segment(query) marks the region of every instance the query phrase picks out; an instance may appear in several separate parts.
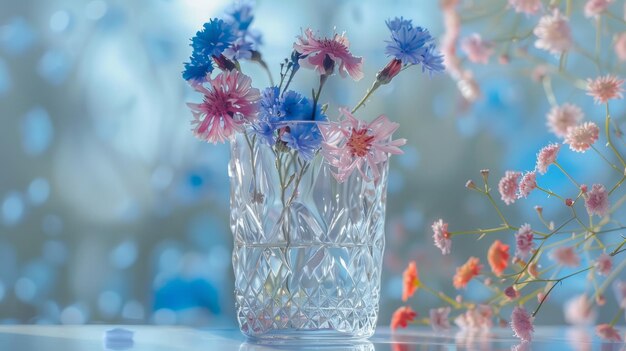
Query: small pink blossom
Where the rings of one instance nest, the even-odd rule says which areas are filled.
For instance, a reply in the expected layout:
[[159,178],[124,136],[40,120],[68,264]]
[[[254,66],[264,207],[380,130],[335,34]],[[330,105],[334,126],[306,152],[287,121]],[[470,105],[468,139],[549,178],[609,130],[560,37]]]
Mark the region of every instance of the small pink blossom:
[[595,264],[595,268],[598,274],[603,276],[607,276],[611,271],[612,269],[612,260],[611,256],[605,253],[602,253],[596,260]]
[[584,9],[585,16],[589,18],[592,17],[596,17],[603,13],[614,0],[587,0]]
[[513,8],[515,12],[520,13],[524,13],[528,15],[533,15],[540,11],[542,7],[541,0],[508,0],[509,5]]
[[491,307],[487,305],[479,305],[474,308],[469,309],[464,313],[456,317],[454,321],[456,325],[460,328],[464,330],[487,330],[493,327],[493,312]]
[[601,338],[608,341],[618,342],[622,342],[622,339],[619,333],[614,327],[609,324],[601,324],[596,327],[596,334]]
[[448,224],[441,219],[439,219],[433,223],[431,227],[433,231],[433,236],[434,242],[436,247],[440,249],[443,255],[448,255],[451,251],[451,246],[452,244],[450,235],[448,231]]
[[451,307],[440,307],[442,308],[430,309],[429,313],[430,319],[430,324],[433,330],[437,332],[441,331],[450,330],[449,315],[451,311]]
[[518,194],[518,198],[525,198],[529,195],[531,191],[537,188],[536,178],[536,174],[535,170],[530,172],[526,172],[522,177],[519,183]]
[[322,146],[322,154],[329,164],[337,168],[337,173],[333,174],[340,183],[346,181],[353,171],[358,170],[365,180],[377,180],[380,176],[379,165],[387,160],[389,154],[403,154],[399,147],[406,143],[405,139],[391,140],[392,133],[400,126],[396,123],[390,121],[386,116],[381,115],[369,123],[356,119],[346,108],[340,108],[340,115],[344,117],[338,121],[325,124],[319,126],[324,139]]
[[188,107],[192,110],[193,118],[192,122],[194,135],[198,138],[212,143],[223,142],[236,132],[242,130],[245,123],[255,120],[258,110],[257,102],[260,98],[259,90],[251,87],[251,78],[236,70],[219,73],[214,79],[207,77],[206,87],[202,84],[193,84],[193,88],[204,95],[202,103],[187,103]]
[[608,193],[604,185],[598,184],[594,184],[591,189],[587,194],[585,198],[585,206],[589,215],[596,215],[600,217],[604,217],[608,213],[609,207]]
[[617,56],[620,61],[626,61],[626,32],[622,32],[624,33],[619,34],[615,40],[614,49]]
[[532,341],[532,334],[534,331],[533,322],[533,318],[524,308],[520,306],[516,306],[513,311],[511,317],[511,327],[514,332],[515,336],[525,341]]
[[518,231],[515,235],[516,243],[516,256],[521,259],[525,259],[530,253],[534,246],[534,234],[529,224],[525,224],[520,227]]
[[520,293],[512,286],[508,286],[504,291],[504,295],[508,297],[511,300],[513,300],[519,297]]
[[577,125],[583,120],[584,116],[583,111],[576,105],[566,103],[562,105],[553,107],[547,115],[547,125],[550,131],[558,137],[563,138],[567,135],[568,129]]
[[346,72],[350,77],[356,81],[360,80],[364,75],[362,69],[363,61],[361,57],[356,57],[351,54],[349,50],[349,41],[344,34],[340,35],[336,33],[331,39],[327,38],[316,38],[311,28],[305,30],[304,36],[298,37],[298,41],[294,44],[294,50],[303,55],[307,56],[300,59],[300,65],[307,66],[313,68],[321,74],[328,74],[329,66],[329,59],[332,66],[339,64],[338,70],[342,77],[346,77]]
[[506,171],[504,175],[499,182],[498,187],[501,197],[502,201],[507,205],[514,203],[517,198],[519,180],[521,176],[521,172],[510,171]]
[[594,79],[587,79],[587,95],[592,96],[596,104],[602,104],[606,103],[611,99],[622,99],[624,90],[621,86],[624,82],[624,80],[612,75],[604,75],[606,76],[601,76]]
[[592,302],[587,296],[586,294],[582,294],[573,297],[566,301],[564,307],[565,321],[570,324],[582,326],[583,325],[590,325],[594,323],[597,316],[597,314]]
[[538,39],[535,42],[535,46],[540,49],[546,50],[553,54],[559,54],[571,48],[572,42],[571,31],[566,17],[562,16],[558,9],[555,9],[552,14],[544,15],[539,21],[533,32]]
[[559,151],[561,146],[555,143],[554,144],[550,144],[541,149],[537,155],[536,170],[541,174],[545,174],[549,166],[555,162]]
[[489,42],[485,41],[481,38],[480,34],[474,33],[461,41],[461,48],[471,62],[476,63],[483,64],[487,64],[491,55],[494,53],[493,45]]
[[575,127],[569,128],[568,133],[565,138],[564,143],[569,145],[571,150],[577,152],[584,152],[590,148],[599,138],[599,127],[593,122],[586,122]]
[[613,284],[613,288],[615,296],[615,297],[620,308],[625,309],[626,309],[626,281],[618,280]]
[[574,247],[568,246],[562,246],[554,249],[550,254],[550,258],[560,264],[567,267],[576,267],[580,265],[580,257],[574,252]]

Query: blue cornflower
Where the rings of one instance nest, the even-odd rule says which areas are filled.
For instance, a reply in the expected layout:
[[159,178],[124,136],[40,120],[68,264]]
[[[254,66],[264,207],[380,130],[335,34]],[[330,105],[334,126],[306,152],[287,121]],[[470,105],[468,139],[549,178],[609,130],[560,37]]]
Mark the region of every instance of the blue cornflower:
[[313,114],[313,102],[307,98],[303,98],[305,108],[302,115],[303,118],[288,124],[289,128],[281,135],[281,140],[290,148],[298,152],[299,157],[306,161],[310,161],[320,147],[322,142],[322,135],[317,122],[324,122],[328,120],[326,115],[322,113],[320,104],[316,105],[315,114]]
[[434,44],[430,44],[426,53],[424,54],[422,62],[422,73],[427,69],[431,75],[433,71],[434,72],[442,72],[445,70],[445,66],[443,64],[443,59],[444,59],[443,55],[436,50],[436,46]]
[[224,55],[229,58],[235,60],[247,59],[251,59],[252,56],[253,44],[244,40],[243,38],[239,38],[233,42],[231,46],[224,51]]
[[432,43],[434,39],[427,30],[419,26],[413,27],[411,20],[396,17],[395,19],[386,21],[386,23],[391,32],[391,40],[386,42],[386,54],[400,60],[404,65],[415,64],[422,64],[422,71],[428,70],[431,74],[434,72],[440,72],[444,70],[442,55],[436,49],[435,44]]
[[202,30],[197,32],[195,37],[193,37],[191,46],[193,47],[195,55],[215,56],[219,56],[232,44],[236,37],[232,27],[227,23],[220,19],[215,18],[204,24]]
[[303,120],[310,119],[312,112],[308,99],[304,97],[300,94],[291,90],[284,93],[281,98],[281,114],[283,119],[288,121],[299,120]]
[[197,55],[193,54],[190,59],[190,62],[184,63],[185,69],[182,74],[184,79],[188,81],[192,80],[195,81],[204,81],[207,75],[213,71],[213,66],[211,60],[205,56],[201,55]]
[[246,32],[254,18],[253,13],[253,7],[250,3],[240,2],[233,5],[226,13],[228,22],[234,26],[237,30]]
[[392,20],[393,19],[389,19],[385,22],[390,31],[393,32],[397,31],[404,27],[411,28],[413,27],[412,22],[412,20],[406,20],[402,17],[396,17]]

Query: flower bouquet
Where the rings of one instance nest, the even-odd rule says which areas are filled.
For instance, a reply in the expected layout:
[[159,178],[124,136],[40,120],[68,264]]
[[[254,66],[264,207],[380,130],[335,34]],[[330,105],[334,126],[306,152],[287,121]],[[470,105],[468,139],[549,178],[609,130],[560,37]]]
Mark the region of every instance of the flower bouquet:
[[[585,288],[577,295],[573,294],[564,306],[564,320],[573,325],[596,325],[596,334],[603,339],[616,342],[624,341],[616,325],[625,318],[626,300],[625,259],[626,239],[622,233],[626,228],[621,221],[620,208],[626,199],[622,186],[626,178],[625,144],[619,125],[612,119],[610,106],[623,107],[623,80],[613,73],[623,71],[626,58],[626,32],[616,33],[616,28],[625,29],[623,16],[615,15],[611,0],[565,1],[509,0],[500,12],[486,13],[468,2],[456,0],[444,0],[440,2],[446,29],[442,42],[448,72],[457,82],[462,96],[469,105],[482,96],[473,65],[488,65],[492,55],[500,51],[499,63],[503,66],[515,61],[530,67],[534,84],[539,83],[550,106],[545,118],[548,129],[559,142],[549,144],[539,150],[534,167],[524,172],[509,170],[497,181],[497,191],[501,201],[493,196],[495,185],[488,169],[480,171],[481,182],[467,181],[464,187],[482,196],[494,211],[495,223],[473,230],[451,230],[449,224],[440,218],[431,225],[435,246],[445,255],[451,254],[453,241],[473,236],[490,243],[483,252],[487,262],[483,265],[480,257],[473,256],[457,268],[451,282],[460,294],[454,298],[429,288],[420,277],[417,262],[410,262],[403,274],[403,298],[405,302],[420,290],[435,295],[445,305],[430,310],[426,318],[420,319],[410,306],[401,306],[393,315],[391,325],[393,329],[405,327],[410,323],[426,323],[439,332],[449,330],[451,321],[467,332],[487,333],[495,325],[508,326],[524,344],[532,340],[534,320],[554,291],[576,276],[586,278]],[[502,38],[484,38],[477,32],[461,38],[465,18],[477,16],[485,21],[513,18],[515,23]],[[538,199],[538,194],[546,198],[551,207],[534,206],[534,217],[519,221],[512,220],[503,208],[519,201]],[[607,319],[598,324],[596,309],[607,304],[606,293],[613,289],[618,305]],[[594,53],[575,40],[572,30],[593,31],[595,26]],[[463,295],[469,284],[478,289],[482,285],[490,297],[477,301],[467,300]],[[564,186],[564,192],[548,189],[549,176],[557,177]],[[580,77],[581,70],[590,66],[600,74],[585,80]],[[597,157],[597,161],[605,166],[604,171],[588,166],[589,157]],[[610,37],[614,50],[603,50],[601,44],[609,41],[604,36]],[[585,173],[576,175],[568,169],[574,164]],[[569,56],[580,60],[574,70],[568,62]],[[582,174],[594,180],[590,186],[580,181]],[[583,113],[582,104],[594,106],[588,116]],[[564,153],[569,153],[574,162],[561,162]],[[594,115],[603,122],[603,128],[593,121]],[[569,18],[582,19],[573,26]],[[566,101],[558,102],[558,95],[568,97]],[[576,104],[571,97],[581,95]]]
[[[346,34],[335,34],[327,38],[308,28],[298,37],[289,56],[280,65],[280,80],[275,85],[270,70],[259,50],[261,42],[259,34],[251,28],[252,6],[238,3],[221,19],[211,19],[191,40],[192,54],[182,76],[202,97],[202,103],[188,103],[193,115],[193,132],[199,139],[213,143],[229,141],[231,146],[229,173],[231,180],[231,227],[234,238],[233,260],[237,317],[242,332],[250,337],[264,339],[308,339],[333,338],[342,340],[372,336],[377,320],[382,258],[385,240],[384,233],[385,204],[389,154],[400,154],[405,140],[391,137],[399,126],[382,115],[368,121],[357,118],[368,99],[380,86],[387,84],[402,71],[412,66],[419,66],[428,73],[443,71],[442,57],[438,52],[428,31],[401,17],[386,22],[391,34],[385,52],[392,59],[377,75],[363,99],[351,109],[342,106],[336,111],[324,102],[322,92],[326,82],[337,73],[359,81],[363,76],[363,58],[352,55]],[[245,62],[260,64],[267,72],[269,86],[261,90],[252,87],[252,79],[243,73]],[[310,95],[289,89],[302,69],[313,69],[318,77]]]

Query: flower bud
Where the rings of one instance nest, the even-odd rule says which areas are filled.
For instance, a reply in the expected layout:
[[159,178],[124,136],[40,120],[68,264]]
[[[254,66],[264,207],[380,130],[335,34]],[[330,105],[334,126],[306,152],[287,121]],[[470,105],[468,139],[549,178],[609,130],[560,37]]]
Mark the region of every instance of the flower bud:
[[586,194],[588,189],[587,185],[586,184],[582,184],[580,187],[580,191],[584,194]]
[[504,291],[504,295],[508,297],[511,300],[513,300],[519,297],[519,292],[512,286],[508,286]]
[[565,201],[565,205],[569,207],[571,207],[573,204],[573,200],[571,198],[567,198]]
[[465,187],[469,189],[476,189],[476,186],[474,182],[471,179],[466,182]]
[[401,71],[402,65],[401,60],[397,59],[392,59],[382,70],[378,72],[376,77],[378,82],[381,84],[387,84]]

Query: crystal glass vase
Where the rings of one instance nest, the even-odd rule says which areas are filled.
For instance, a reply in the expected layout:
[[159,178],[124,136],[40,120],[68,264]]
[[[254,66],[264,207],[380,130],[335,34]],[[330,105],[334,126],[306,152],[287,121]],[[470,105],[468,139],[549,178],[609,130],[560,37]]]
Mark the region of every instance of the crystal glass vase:
[[229,168],[231,187],[231,227],[234,238],[233,260],[237,317],[242,333],[253,339],[310,339],[345,340],[367,338],[373,334],[377,319],[380,289],[381,268],[385,243],[384,226],[388,165],[386,160],[379,165],[380,175],[376,180],[355,170],[343,183],[333,178],[333,169],[319,153],[309,161],[301,159],[296,152],[280,145],[270,146],[249,132],[240,134],[231,141],[231,157]]

